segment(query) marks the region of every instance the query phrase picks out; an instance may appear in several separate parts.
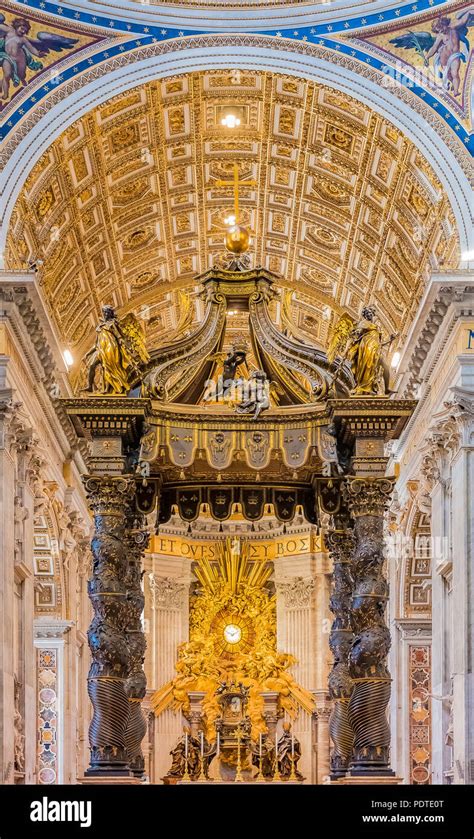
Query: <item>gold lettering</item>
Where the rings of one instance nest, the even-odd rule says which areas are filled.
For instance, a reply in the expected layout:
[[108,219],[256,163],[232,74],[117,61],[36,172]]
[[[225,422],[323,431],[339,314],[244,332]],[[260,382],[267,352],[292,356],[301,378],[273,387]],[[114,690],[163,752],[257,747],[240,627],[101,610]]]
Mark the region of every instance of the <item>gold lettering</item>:
[[[250,560],[271,560],[279,556],[290,556],[294,554],[305,554],[311,551],[315,552],[323,550],[320,537],[313,534],[307,536],[287,537],[279,541],[270,540],[263,542],[248,542]],[[216,544],[211,542],[200,542],[181,539],[155,536],[150,547],[150,552],[159,554],[196,559],[205,557],[211,560],[216,559],[217,553]]]

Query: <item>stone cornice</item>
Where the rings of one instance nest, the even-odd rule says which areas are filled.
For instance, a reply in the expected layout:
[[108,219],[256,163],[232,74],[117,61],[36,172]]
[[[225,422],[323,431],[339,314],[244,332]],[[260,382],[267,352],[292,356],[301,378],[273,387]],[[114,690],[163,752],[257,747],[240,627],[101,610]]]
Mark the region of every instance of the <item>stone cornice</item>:
[[[250,542],[255,543],[278,539],[284,537],[296,536],[307,537],[318,534],[318,527],[305,521],[301,524],[285,523],[285,534],[282,533],[283,525],[273,518],[271,529],[259,531],[251,529],[251,522],[244,521],[236,523],[231,521],[218,522],[211,520],[212,526],[209,530],[200,530],[198,521],[193,527],[192,540],[205,544],[225,541],[230,535],[240,538],[244,542]],[[164,537],[175,536],[182,538],[186,538],[187,524],[180,521],[179,523],[173,524],[160,525],[159,535]],[[237,531],[235,524],[241,525],[243,529]],[[223,530],[218,530],[221,523]],[[253,524],[258,527],[259,521]]]
[[401,371],[397,384],[399,396],[407,397],[415,393],[423,381],[424,386],[418,397],[418,404],[413,414],[403,431],[396,447],[397,451],[401,451],[423,412],[430,396],[431,380],[440,358],[447,345],[453,331],[462,317],[474,317],[474,270],[458,270],[432,276],[419,307],[417,315],[407,339],[399,367]]
[[70,620],[57,619],[53,618],[36,618],[33,623],[34,639],[62,639],[70,630],[74,626],[74,622]]
[[[462,315],[461,307],[457,304],[465,304],[463,308],[474,310],[474,271],[460,270],[447,273],[433,274],[428,285],[406,342],[400,363],[400,369],[404,371],[401,376],[398,394],[407,397],[412,397],[419,382],[426,363],[439,332],[443,328],[449,308],[452,304],[457,305],[457,316]],[[439,357],[443,346],[438,351]],[[433,368],[432,362],[430,373]]]
[[432,620],[411,618],[402,618],[395,621],[395,624],[401,635],[402,640],[431,641],[432,633]]
[[[0,297],[1,307],[0,320],[7,321],[16,342],[21,351],[35,383],[35,393],[51,426],[56,432],[56,438],[61,444],[65,455],[71,450],[77,449],[77,439],[70,421],[58,397],[62,391],[71,392],[58,338],[41,298],[35,274],[31,272],[9,271],[0,271]],[[83,461],[78,465],[83,469]]]

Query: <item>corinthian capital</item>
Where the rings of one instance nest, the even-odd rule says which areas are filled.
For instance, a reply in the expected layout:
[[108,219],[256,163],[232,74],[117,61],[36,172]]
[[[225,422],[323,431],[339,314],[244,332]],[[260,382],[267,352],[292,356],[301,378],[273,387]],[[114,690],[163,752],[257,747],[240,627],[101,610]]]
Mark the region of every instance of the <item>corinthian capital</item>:
[[17,434],[21,432],[24,428],[24,424],[20,418],[19,413],[22,403],[14,400],[12,389],[4,389],[0,391],[0,448],[5,449],[9,448],[15,443]]
[[329,530],[324,537],[326,546],[331,555],[334,563],[350,563],[355,543],[353,532],[349,530]]
[[443,444],[451,456],[455,454],[459,447],[465,445],[471,445],[474,437],[474,393],[454,386],[450,391],[451,397],[449,401],[445,401],[443,411],[434,416],[437,421],[434,433],[440,434]]
[[152,608],[155,609],[159,607],[164,608],[181,608],[184,604],[185,597],[187,590],[187,586],[175,579],[167,577],[160,577],[150,572],[148,576],[150,590],[152,597]]
[[125,515],[132,501],[135,491],[135,481],[133,477],[125,476],[116,477],[108,476],[93,476],[87,475],[83,477],[83,483],[92,512],[96,516],[118,516]]
[[344,486],[344,490],[345,498],[349,506],[352,517],[357,518],[363,516],[373,516],[382,517],[389,506],[394,484],[396,479],[390,478],[377,478],[366,477],[362,478],[348,478]]
[[277,590],[283,594],[286,608],[297,607],[304,607],[309,606],[312,592],[314,588],[315,584],[314,578],[295,577],[277,583]]

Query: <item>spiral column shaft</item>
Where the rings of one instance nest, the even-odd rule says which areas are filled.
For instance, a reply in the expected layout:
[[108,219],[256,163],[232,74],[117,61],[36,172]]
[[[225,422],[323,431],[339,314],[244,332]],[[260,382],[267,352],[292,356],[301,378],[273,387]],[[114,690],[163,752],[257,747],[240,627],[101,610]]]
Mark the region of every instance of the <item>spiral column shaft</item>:
[[353,683],[350,675],[348,657],[353,639],[351,623],[351,607],[353,583],[351,557],[354,545],[354,538],[351,530],[345,528],[330,530],[326,535],[325,540],[333,561],[332,590],[329,606],[334,615],[329,640],[329,645],[334,657],[334,662],[329,677],[329,693],[332,700],[332,709],[329,725],[329,733],[333,746],[330,759],[331,777],[336,779],[345,775],[349,767],[353,749],[354,735],[348,716],[349,702],[353,688]]
[[146,676],[143,668],[146,646],[146,641],[141,621],[144,605],[144,597],[141,585],[142,556],[148,545],[150,535],[144,528],[144,516],[131,509],[128,516],[128,526],[126,538],[128,558],[127,593],[128,621],[126,631],[126,636],[130,651],[130,665],[126,688],[129,705],[129,716],[125,734],[126,747],[131,770],[135,776],[142,777],[144,772],[144,759],[141,744],[146,732],[147,724],[142,708],[142,702],[146,692]]
[[125,541],[126,536],[127,514],[135,492],[135,481],[130,477],[86,476],[82,479],[94,519],[94,530],[91,546],[93,561],[92,577],[87,585],[94,612],[88,632],[88,638],[92,661],[88,676],[88,691],[93,707],[93,715],[89,731],[91,761],[86,776],[130,775],[125,736],[130,713],[126,685],[130,667],[130,649],[126,634],[128,621],[127,584],[128,563]]
[[348,478],[345,487],[345,496],[353,519],[356,542],[353,558],[354,587],[352,600],[351,619],[354,637],[349,654],[349,670],[354,686],[348,706],[348,718],[354,734],[354,748],[350,775],[393,775],[389,765],[390,733],[386,712],[390,694],[390,675],[385,662],[390,648],[390,634],[385,622],[385,611],[388,598],[388,584],[383,571],[383,545],[384,513],[390,501],[394,480],[380,477]]

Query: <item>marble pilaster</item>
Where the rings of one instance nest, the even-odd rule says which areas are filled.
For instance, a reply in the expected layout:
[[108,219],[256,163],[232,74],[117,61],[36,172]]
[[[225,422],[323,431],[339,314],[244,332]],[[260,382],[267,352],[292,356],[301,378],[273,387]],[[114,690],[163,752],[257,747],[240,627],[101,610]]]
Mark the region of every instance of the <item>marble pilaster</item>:
[[[277,597],[277,647],[294,656],[298,662],[292,669],[292,673],[297,682],[309,690],[327,692],[327,680],[329,660],[328,640],[331,622],[329,610],[330,563],[327,553],[322,551],[317,553],[290,557],[277,557],[274,562]],[[320,765],[329,759],[329,739],[328,732],[325,743],[318,737],[317,750],[313,741],[314,727],[310,716],[301,710],[293,725],[294,734],[301,741],[302,753],[299,768],[308,783],[316,783]]]
[[[66,693],[67,676],[66,639],[73,622],[53,617],[35,618],[33,627],[34,639],[34,647],[37,653],[37,693],[38,729],[36,741],[38,745],[36,782],[43,785],[61,784],[66,782],[64,769],[66,760],[73,746],[72,740],[67,736],[66,719],[66,709],[69,698]],[[49,759],[50,754],[54,755],[54,759]]]
[[[188,559],[149,553],[145,557],[145,623],[147,638],[147,649],[145,661],[145,669],[149,690],[153,692],[174,678],[176,674],[175,667],[179,645],[189,640],[189,594],[191,579],[191,563]],[[169,753],[181,734],[184,721],[181,714],[177,714],[170,708],[154,719],[153,732],[154,737],[152,762],[154,775],[150,779],[152,783],[160,783],[162,777],[166,775],[169,768],[171,759]]]
[[11,447],[14,430],[15,416],[18,406],[14,401],[12,390],[5,389],[0,392],[0,574],[0,784],[14,784],[15,761],[13,720],[15,703],[14,619],[15,575],[14,561],[15,555],[15,515],[14,502],[16,491],[15,459]]

